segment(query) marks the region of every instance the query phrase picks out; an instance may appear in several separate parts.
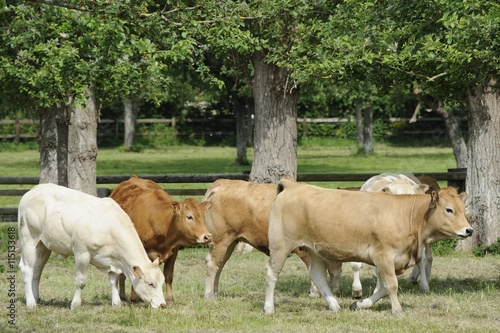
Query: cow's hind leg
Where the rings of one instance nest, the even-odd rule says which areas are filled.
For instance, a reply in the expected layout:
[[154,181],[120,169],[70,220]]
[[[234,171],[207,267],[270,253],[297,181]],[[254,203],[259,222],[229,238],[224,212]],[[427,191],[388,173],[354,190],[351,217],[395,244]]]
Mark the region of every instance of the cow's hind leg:
[[266,294],[265,299],[264,310],[266,314],[272,314],[275,312],[274,307],[274,292],[277,280],[280,273],[284,265],[286,260],[293,249],[293,248],[287,248],[271,249],[270,256],[268,263],[266,266]]
[[174,302],[172,287],[174,270],[174,265],[178,254],[179,248],[180,247],[176,247],[173,251],[172,255],[165,261],[164,266],[164,275],[166,291],[165,300],[167,305],[172,305]]
[[19,265],[23,278],[27,308],[34,309],[39,298],[39,288],[40,278],[44,267],[50,257],[51,251],[45,247],[41,241],[38,241],[35,246],[35,240],[27,241],[22,247],[22,253]]
[[234,240],[225,240],[221,242],[214,243],[210,246],[210,250],[206,257],[206,268],[205,293],[204,295],[206,299],[215,299],[218,295],[218,288],[220,275],[223,268],[225,264],[230,257],[234,250],[238,242]]
[[71,303],[71,309],[81,306],[81,292],[87,283],[87,279],[86,274],[88,266],[90,262],[90,254],[86,250],[81,252],[75,248],[75,267],[76,271],[75,278],[75,294]]
[[313,253],[310,253],[311,260],[311,264],[310,275],[311,279],[317,287],[320,294],[326,301],[330,310],[337,312],[340,310],[340,306],[330,290],[327,281],[326,277],[327,273],[327,263],[321,258]]

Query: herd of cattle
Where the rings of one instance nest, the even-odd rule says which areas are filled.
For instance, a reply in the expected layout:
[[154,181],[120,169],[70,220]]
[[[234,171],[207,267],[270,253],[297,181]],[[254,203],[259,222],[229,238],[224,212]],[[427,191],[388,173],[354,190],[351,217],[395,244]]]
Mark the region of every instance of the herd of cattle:
[[[351,309],[369,308],[382,297],[389,295],[394,315],[402,311],[397,295],[398,281],[396,276],[409,267],[415,266],[409,279],[416,284],[420,274],[420,288],[422,292],[428,291],[432,260],[430,242],[448,238],[465,238],[471,236],[473,231],[465,217],[464,195],[451,188],[440,189],[435,181],[425,176],[419,179],[407,174],[381,174],[368,180],[359,191],[328,189],[284,179],[277,184],[258,184],[237,180],[218,179],[208,188],[202,203],[190,198],[176,202],[155,182],[134,176],[118,185],[108,198],[99,198],[53,184],[40,184],[25,194],[19,204],[19,236],[21,251],[20,269],[22,273],[27,307],[35,309],[39,296],[39,284],[42,271],[52,251],[63,256],[75,255],[76,289],[71,305],[72,309],[81,305],[81,292],[86,283],[86,273],[89,263],[109,274],[112,305],[117,306],[127,298],[124,287],[127,277],[132,285],[129,301],[143,300],[155,309],[173,302],[172,285],[175,260],[181,248],[201,244],[210,244],[206,260],[205,299],[217,298],[220,273],[239,242],[243,242],[270,256],[267,266],[264,311],[268,314],[274,313],[274,289],[280,272],[291,253],[297,253],[308,269],[311,280],[311,295],[321,294],[331,310],[338,311],[340,307],[326,281],[328,271],[334,293],[338,290],[343,262],[351,262],[354,274],[352,296],[361,299],[361,284],[359,278],[361,262],[376,266],[377,286],[372,296],[351,305]],[[158,267],[164,263],[163,275]]]

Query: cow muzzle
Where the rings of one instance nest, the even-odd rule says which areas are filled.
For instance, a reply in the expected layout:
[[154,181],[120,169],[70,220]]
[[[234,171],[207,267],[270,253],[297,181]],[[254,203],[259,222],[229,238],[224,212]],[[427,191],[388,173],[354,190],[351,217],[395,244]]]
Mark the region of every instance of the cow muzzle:
[[464,239],[469,237],[472,236],[473,232],[473,228],[469,228],[464,228],[458,232],[456,234],[457,238],[460,239]]
[[203,235],[199,238],[198,238],[197,242],[200,244],[204,244],[210,242],[212,239],[212,234],[208,233]]

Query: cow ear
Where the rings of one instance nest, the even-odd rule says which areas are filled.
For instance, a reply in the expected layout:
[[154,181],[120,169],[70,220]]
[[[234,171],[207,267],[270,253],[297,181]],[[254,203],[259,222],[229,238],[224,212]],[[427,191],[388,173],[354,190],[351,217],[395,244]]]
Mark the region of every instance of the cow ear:
[[426,184],[419,184],[418,186],[420,190],[424,193],[425,193],[429,190],[429,186]]
[[437,203],[439,199],[438,193],[436,191],[432,191],[431,194],[431,199],[430,208],[436,208],[437,204]]
[[208,201],[204,201],[202,204],[203,208],[204,206],[205,211],[208,211],[212,206],[212,202]]
[[174,213],[179,214],[180,212],[180,203],[178,202],[174,202],[171,204],[172,210],[173,208]]
[[132,269],[134,277],[139,278],[143,275],[141,268],[138,266],[133,266]]
[[159,257],[157,257],[153,262],[153,263],[155,266],[159,266]]
[[459,194],[459,196],[465,204],[466,200],[466,194],[467,193],[463,192]]

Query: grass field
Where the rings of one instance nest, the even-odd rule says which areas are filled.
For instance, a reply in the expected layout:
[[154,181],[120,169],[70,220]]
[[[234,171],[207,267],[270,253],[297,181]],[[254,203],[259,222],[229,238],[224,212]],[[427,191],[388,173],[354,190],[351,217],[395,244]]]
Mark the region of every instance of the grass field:
[[[88,283],[82,294],[82,307],[72,311],[69,307],[74,291],[74,266],[72,257],[66,259],[53,255],[44,270],[40,287],[41,303],[35,311],[29,311],[25,306],[24,293],[20,273],[16,273],[15,286],[15,325],[8,324],[5,314],[0,322],[0,332],[87,332],[96,329],[99,333],[120,332],[394,332],[497,332],[500,324],[500,261],[498,257],[477,258],[469,254],[458,254],[434,259],[430,294],[421,295],[417,287],[407,283],[408,272],[400,277],[399,299],[405,314],[395,317],[390,312],[390,302],[388,298],[382,299],[371,309],[352,312],[348,306],[354,301],[350,296],[350,284],[352,280],[349,266],[345,264],[341,284],[341,295],[338,299],[342,309],[336,314],[329,311],[323,299],[308,298],[309,282],[306,269],[296,255],[288,259],[277,283],[276,295],[276,315],[269,316],[262,313],[265,294],[265,265],[268,257],[256,251],[244,255],[234,254],[227,264],[221,276],[219,299],[210,301],[203,299],[206,248],[182,250],[177,258],[173,288],[176,305],[163,309],[153,310],[141,304],[124,305],[120,308],[111,308],[109,281],[106,274],[98,271],[92,265],[89,270]],[[371,293],[375,285],[374,268],[364,265],[361,276],[365,294]],[[2,313],[8,314],[6,305],[10,299],[7,294],[9,287],[4,272],[0,282]]]
[[[62,258],[53,254],[44,270],[40,287],[41,303],[35,311],[29,311],[25,306],[24,290],[20,272],[9,273],[8,255],[15,255],[16,262],[20,259],[18,253],[6,252],[7,228],[17,228],[16,224],[4,223],[0,226],[0,253],[2,260],[0,274],[0,332],[87,332],[96,329],[99,333],[120,332],[482,332],[498,332],[500,325],[500,256],[475,257],[468,252],[435,257],[430,285],[431,291],[425,295],[420,294],[418,287],[407,283],[408,271],[400,277],[399,299],[405,314],[396,317],[390,314],[390,300],[386,298],[378,302],[372,309],[353,312],[348,309],[353,301],[350,296],[351,273],[349,265],[344,265],[339,302],[342,308],[338,314],[330,313],[323,299],[308,298],[309,281],[306,269],[298,258],[294,256],[288,259],[277,283],[276,296],[276,314],[268,317],[263,312],[266,256],[256,251],[243,255],[235,254],[228,262],[221,276],[219,299],[212,301],[203,300],[206,247],[182,250],[177,258],[173,286],[176,305],[164,309],[152,310],[140,304],[125,304],[119,308],[112,308],[109,282],[106,274],[98,271],[91,265],[88,274],[88,283],[82,294],[82,307],[72,311],[68,308],[74,293],[74,258]],[[351,172],[441,172],[456,166],[450,147],[396,147],[388,145],[375,145],[375,155],[367,156],[358,155],[352,142],[331,145],[315,144],[300,146],[298,152],[298,173]],[[98,152],[97,171],[98,175],[238,173],[249,170],[251,166],[240,166],[235,163],[235,149],[230,147],[174,147],[161,150],[145,150],[139,153],[128,153],[115,149],[103,149]],[[0,151],[0,176],[38,176],[38,151]],[[375,286],[375,273],[371,266],[364,266],[361,276],[365,295],[370,294]],[[15,206],[19,198],[0,199],[0,205]],[[356,184],[337,183],[327,185],[332,187],[360,185]],[[15,324],[8,323],[10,313],[15,316]],[[7,307],[15,301],[13,312]]]

